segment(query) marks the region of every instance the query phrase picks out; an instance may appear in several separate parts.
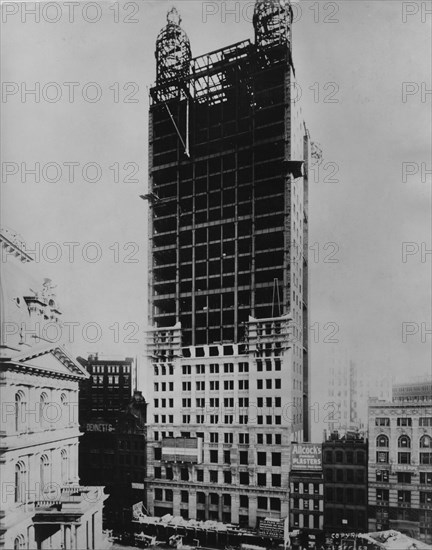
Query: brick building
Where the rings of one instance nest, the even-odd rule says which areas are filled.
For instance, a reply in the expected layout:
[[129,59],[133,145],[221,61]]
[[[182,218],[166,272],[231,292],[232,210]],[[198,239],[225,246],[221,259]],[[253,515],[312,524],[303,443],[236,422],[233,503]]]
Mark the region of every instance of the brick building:
[[360,532],[367,532],[367,516],[368,472],[367,468],[368,442],[364,437],[358,434],[348,432],[344,435],[334,432],[322,445],[323,460],[325,517],[324,526],[327,533]]

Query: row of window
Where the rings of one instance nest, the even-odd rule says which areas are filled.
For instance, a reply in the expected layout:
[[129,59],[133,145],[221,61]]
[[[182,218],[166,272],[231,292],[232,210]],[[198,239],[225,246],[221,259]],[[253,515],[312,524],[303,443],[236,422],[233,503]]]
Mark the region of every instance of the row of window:
[[[376,470],[376,481],[381,483],[385,483],[389,482],[389,478],[390,474],[389,470]],[[419,480],[421,485],[432,485],[432,472],[419,472]],[[398,483],[404,483],[409,484],[411,483],[412,473],[408,472],[397,472],[397,479]]]
[[[192,479],[192,472],[187,468],[180,468],[180,481],[194,481],[199,482],[233,484],[233,475],[231,470],[220,471],[218,470],[209,470],[206,477],[203,469],[195,469],[195,480]],[[280,474],[256,473],[256,485],[263,487],[281,487],[282,479]],[[238,475],[239,483],[242,485],[253,485],[252,476],[249,472],[244,472],[240,471]],[[173,469],[170,467],[165,467],[165,479],[170,480],[174,479]],[[162,467],[156,466],[158,467],[154,467],[154,479],[163,479],[162,474]]]
[[[411,504],[411,491],[405,490],[397,490],[397,498],[398,502]],[[432,491],[420,491],[419,498],[420,504],[428,505],[432,504]],[[390,497],[389,496],[390,493],[388,489],[378,488],[376,490],[376,500],[388,502]]]
[[76,415],[76,409],[69,406],[69,400],[67,395],[64,391],[60,395],[60,404],[56,402],[50,402],[46,391],[42,391],[35,409],[28,409],[25,394],[23,390],[19,390],[15,395],[14,405],[15,411],[15,431],[19,432],[24,431],[28,428],[29,417],[35,418],[35,422],[43,429],[49,428],[53,422],[60,423],[67,425],[77,420]]
[[90,372],[94,374],[104,374],[106,373],[113,374],[130,373],[130,365],[90,365]]
[[[20,503],[26,502],[28,495],[28,480],[26,464],[20,459],[15,466],[15,502]],[[52,482],[52,465],[48,455],[44,454],[39,457],[39,483],[40,493],[42,494],[47,491],[52,491],[55,486]],[[61,464],[61,482],[66,483],[69,479],[69,452],[65,449],[60,450]]]
[[[413,423],[411,417],[397,417],[396,422],[397,427],[412,427]],[[390,417],[375,417],[375,426],[379,426],[390,427]],[[432,426],[432,417],[419,417],[419,426],[428,427]]]
[[[389,437],[384,434],[380,434],[376,439],[376,446],[382,448],[389,448]],[[397,443],[399,448],[411,448],[411,438],[404,434],[399,437]],[[423,435],[419,441],[419,448],[432,448],[432,437],[428,435]]]
[[[208,401],[204,398],[196,398],[195,402],[197,408],[205,408],[216,409],[220,407],[222,402],[219,398],[210,398]],[[224,398],[223,403],[224,408],[234,408],[235,406],[234,398]],[[240,397],[237,402],[238,403],[238,407],[242,408],[249,407],[249,398]],[[185,409],[192,408],[192,398],[182,398],[182,407]],[[275,399],[275,406],[281,406],[280,404],[281,402],[279,397]],[[271,398],[268,398],[267,403],[270,399],[270,407],[271,405]],[[261,407],[262,405],[262,397],[261,399]],[[280,405],[276,405],[277,401]]]
[[293,498],[292,500],[291,498],[291,508],[294,509],[300,509],[320,511],[320,500],[316,499],[312,500],[306,499]]
[[320,485],[319,483],[315,483],[311,484],[312,488],[309,487],[309,483],[295,482],[293,482],[292,485],[291,489],[293,493],[310,494],[319,494],[320,490]]
[[[281,466],[281,458],[282,454],[278,452],[274,452],[268,453],[260,450],[257,454],[257,465],[262,466],[270,465],[276,467]],[[239,463],[245,465],[249,464],[249,455],[248,451],[239,451]],[[211,463],[219,463],[219,452],[215,449],[211,449],[209,453]],[[226,449],[223,453],[223,463],[231,464],[231,451]]]
[[357,469],[338,469],[334,470],[330,468],[324,468],[324,478],[326,482],[347,483],[365,483],[365,471],[359,468]]
[[[274,444],[282,444],[282,439],[281,434],[266,434],[266,443],[270,444],[274,436]],[[174,437],[174,432],[162,432],[154,431],[154,437],[155,441],[169,437],[169,438]],[[238,433],[238,443],[241,445],[249,445],[249,433]],[[234,439],[234,435],[231,431],[224,433],[224,444],[233,444]],[[210,443],[218,443],[219,439],[219,434],[215,432],[210,432]],[[257,441],[259,444],[263,443],[263,439],[264,434],[257,434]],[[189,432],[181,432],[181,437],[189,438],[193,435]],[[204,432],[196,432],[196,437],[200,438],[204,440]]]
[[257,371],[260,372],[264,370],[264,366],[265,364],[265,369],[267,372],[272,370],[274,364],[274,370],[276,371],[280,371],[281,369],[281,361],[278,357],[273,360],[269,359],[265,359],[265,361],[263,361],[259,359],[257,359],[256,363],[257,367]]
[[341,503],[345,502],[349,503],[364,504],[366,503],[366,492],[364,489],[360,489],[337,487],[326,487],[325,496],[327,502],[332,502]]
[[122,377],[117,376],[119,375],[112,375],[107,376],[101,375],[93,375],[92,377],[92,381],[93,385],[100,386],[105,384],[105,382],[109,385],[119,385],[121,379],[122,381],[125,385],[129,383],[129,375],[125,375]]
[[334,464],[332,463],[341,464],[345,463],[348,464],[364,464],[366,460],[366,451],[360,450],[355,452],[351,451],[344,451],[338,450],[334,451],[326,450],[324,454],[324,464]]
[[[432,452],[419,452],[419,463],[422,465],[432,465]],[[376,451],[376,462],[380,464],[389,464],[389,451]],[[398,452],[397,460],[398,464],[411,464],[411,452]]]
[[[218,506],[221,498],[223,506],[231,506],[232,500],[232,496],[229,494],[224,494],[220,495],[216,493],[210,493],[207,495],[203,492],[197,492],[196,495],[197,504],[205,505],[207,500],[209,505]],[[281,507],[281,500],[277,498],[257,497],[257,508],[261,510],[267,510],[280,511]],[[154,488],[154,499],[160,501],[173,502],[173,491],[170,489],[166,489]],[[240,495],[240,508],[249,508],[249,499],[247,495]],[[180,499],[182,503],[188,504],[190,496],[188,491],[180,491]]]
[[[220,372],[227,373],[235,373],[235,367],[234,363],[224,363],[222,366],[224,370],[220,369],[221,365],[215,363],[210,365],[200,364],[195,365],[195,374],[205,374],[207,368],[210,374],[219,374]],[[238,365],[238,373],[245,373],[249,372],[249,364],[246,362],[240,362]],[[182,365],[182,375],[191,375],[193,369],[192,365]],[[161,374],[165,374],[164,367],[161,367]],[[155,366],[155,374],[159,374],[158,373]]]
[[[235,423],[246,425],[249,423],[249,419],[248,415],[238,415],[228,414],[224,415],[212,414],[209,415],[199,414],[195,416],[195,423],[198,424],[227,425],[231,425]],[[257,415],[254,422],[258,425],[282,425],[282,415]],[[154,415],[154,423],[160,423],[165,424],[174,422],[174,415]],[[182,414],[182,424],[187,425],[192,423],[192,416],[189,414]]]
[[[223,385],[219,380],[209,381],[209,386],[210,391],[219,391],[220,387],[226,390],[234,390],[234,380],[227,380],[223,381]],[[249,380],[238,380],[238,390],[249,390]],[[206,387],[206,381],[195,381],[195,387],[196,391],[205,391]],[[188,381],[182,381],[182,391],[192,391],[192,382]]]

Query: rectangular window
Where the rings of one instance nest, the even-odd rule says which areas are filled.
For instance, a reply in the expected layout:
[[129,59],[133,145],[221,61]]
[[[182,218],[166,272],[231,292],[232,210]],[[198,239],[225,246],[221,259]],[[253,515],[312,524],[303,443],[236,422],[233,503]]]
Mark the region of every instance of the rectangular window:
[[268,506],[268,501],[267,497],[258,497],[257,500],[258,509],[265,510],[267,510]]
[[428,492],[420,491],[420,504],[429,505],[431,505],[432,503],[432,492]]
[[258,473],[257,476],[257,482],[258,486],[266,486],[267,481],[266,478],[266,474],[264,473]]
[[232,363],[225,363],[224,366],[224,373],[233,373],[234,371],[234,364]]
[[389,470],[377,470],[376,473],[376,481],[379,482],[386,482],[386,484],[389,480]]
[[389,490],[385,489],[377,488],[376,491],[376,495],[377,501],[384,501],[388,502],[389,500]]
[[247,433],[239,433],[239,444],[248,445],[249,445],[249,434]]
[[245,485],[249,485],[249,473],[247,472],[240,472],[239,476],[240,484]]
[[398,471],[397,476],[398,483],[411,483],[411,473],[407,472],[399,472]]
[[246,451],[241,451],[239,452],[240,464],[245,465],[249,464],[248,463],[248,452]]
[[432,471],[430,472],[420,472],[420,483],[424,485],[432,485]]
[[272,474],[272,486],[275,487],[281,487],[281,475],[279,474]]
[[232,444],[233,442],[233,433],[224,433],[224,443],[227,444]]
[[218,443],[219,439],[219,435],[218,432],[210,432],[210,443]]
[[390,426],[390,418],[384,417],[378,417],[376,418],[375,419],[375,425],[378,426]]
[[401,464],[410,464],[411,462],[411,453],[407,452],[398,452],[398,463]]
[[216,450],[210,450],[210,462],[213,463],[217,463],[218,461],[218,451]]
[[272,453],[272,466],[281,466],[281,453]]
[[202,470],[196,470],[197,477],[197,481],[199,482],[203,482],[204,480],[204,471]]
[[266,466],[267,462],[267,453],[265,452],[258,452],[257,455],[257,464],[261,466]]
[[412,418],[406,417],[398,417],[397,420],[397,426],[402,427],[411,427],[412,425]]
[[420,417],[419,420],[419,426],[422,427],[432,427],[432,417]]
[[246,495],[240,495],[240,507],[243,508],[248,508],[249,504],[248,496]]
[[377,451],[376,454],[376,462],[379,463],[389,463],[389,452],[385,451]]
[[411,493],[410,491],[402,490],[398,490],[398,502],[409,503],[411,503]]
[[218,481],[218,471],[216,470],[211,470],[209,471],[210,477],[210,482],[213,483],[217,483]]

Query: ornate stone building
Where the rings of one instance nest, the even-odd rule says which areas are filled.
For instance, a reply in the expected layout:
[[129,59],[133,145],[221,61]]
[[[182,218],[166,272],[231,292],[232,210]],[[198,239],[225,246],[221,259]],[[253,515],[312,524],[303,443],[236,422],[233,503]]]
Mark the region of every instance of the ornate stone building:
[[0,549],[101,549],[109,545],[102,533],[102,510],[105,497],[102,487],[82,487],[78,475],[78,442],[80,434],[78,419],[78,384],[88,375],[59,342],[50,341],[48,336],[53,333],[61,334],[60,311],[51,281],[46,278],[40,291],[29,290],[29,285],[37,289],[32,280],[31,259],[26,253],[22,240],[14,232],[1,230],[0,238],[2,258],[1,271],[2,317],[0,359],[0,390],[1,414],[0,437],[0,476],[2,484],[0,510]]
[[417,388],[417,395],[413,384],[407,386],[406,392],[411,398],[391,401],[370,400],[369,407],[369,531],[376,531],[394,529],[427,543],[432,544],[432,396],[427,400],[423,398],[423,383],[418,383]]

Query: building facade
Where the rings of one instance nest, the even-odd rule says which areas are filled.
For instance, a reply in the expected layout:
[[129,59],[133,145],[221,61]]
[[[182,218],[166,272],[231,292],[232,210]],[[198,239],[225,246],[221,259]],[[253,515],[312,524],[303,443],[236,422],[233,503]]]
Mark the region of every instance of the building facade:
[[190,518],[213,519],[256,527],[262,517],[284,518],[288,516],[290,441],[304,441],[309,437],[308,401],[309,379],[307,330],[308,290],[307,240],[308,234],[308,188],[307,175],[311,146],[298,103],[291,98],[294,76],[291,33],[292,13],[288,3],[257,1],[254,14],[255,44],[247,40],[192,59],[189,41],[174,9],[168,15],[168,25],[159,33],[156,50],[157,70],[156,85],[152,88],[149,121],[149,193],[143,197],[149,202],[149,294],[150,298],[147,360],[153,394],[149,407],[148,469],[146,481],[148,511],[160,515],[168,512]]
[[356,533],[367,532],[368,478],[368,441],[358,434],[347,434],[341,437],[336,431],[322,444],[324,483],[324,521],[326,534],[341,533]]
[[324,540],[324,487],[322,465],[322,444],[304,443],[306,444],[293,444],[292,449],[292,454],[290,478],[290,519],[289,523],[291,532],[300,530],[300,542],[308,548],[308,542],[322,544]]
[[415,399],[388,402],[375,400],[371,400],[369,406],[369,527],[369,531],[395,529],[427,543],[432,543],[432,400],[416,399],[423,394],[421,387],[425,384],[421,383],[417,387],[419,394],[416,398],[410,384],[405,392]]
[[140,391],[135,391],[126,408],[118,413],[114,419],[111,412],[107,421],[100,417],[91,419],[80,426],[84,434],[80,441],[79,454],[79,469],[82,482],[89,485],[103,485],[109,497],[104,505],[104,528],[123,531],[128,521],[132,505],[144,499],[144,480],[146,472],[146,403]]
[[80,384],[80,421],[83,425],[88,421],[100,418],[107,422],[111,419],[116,420],[120,412],[128,406],[135,387],[136,375],[136,367],[133,358],[127,357],[125,359],[101,357],[96,353],[89,355],[87,359],[79,357],[78,361],[86,369],[90,376]]
[[2,316],[0,359],[0,399],[2,410],[0,436],[0,475],[2,483],[2,497],[0,507],[0,548],[11,549],[63,548],[68,550],[105,548],[109,545],[102,533],[102,510],[105,497],[102,487],[86,487],[81,485],[78,474],[78,443],[80,435],[78,419],[78,383],[88,376],[84,369],[71,357],[64,346],[48,341],[47,336],[52,328],[60,328],[60,310],[51,280],[45,279],[41,290],[30,290],[29,285],[37,289],[37,283],[33,282],[30,266],[31,258],[26,254],[24,242],[14,232],[2,230],[0,240],[2,257],[1,272]]

